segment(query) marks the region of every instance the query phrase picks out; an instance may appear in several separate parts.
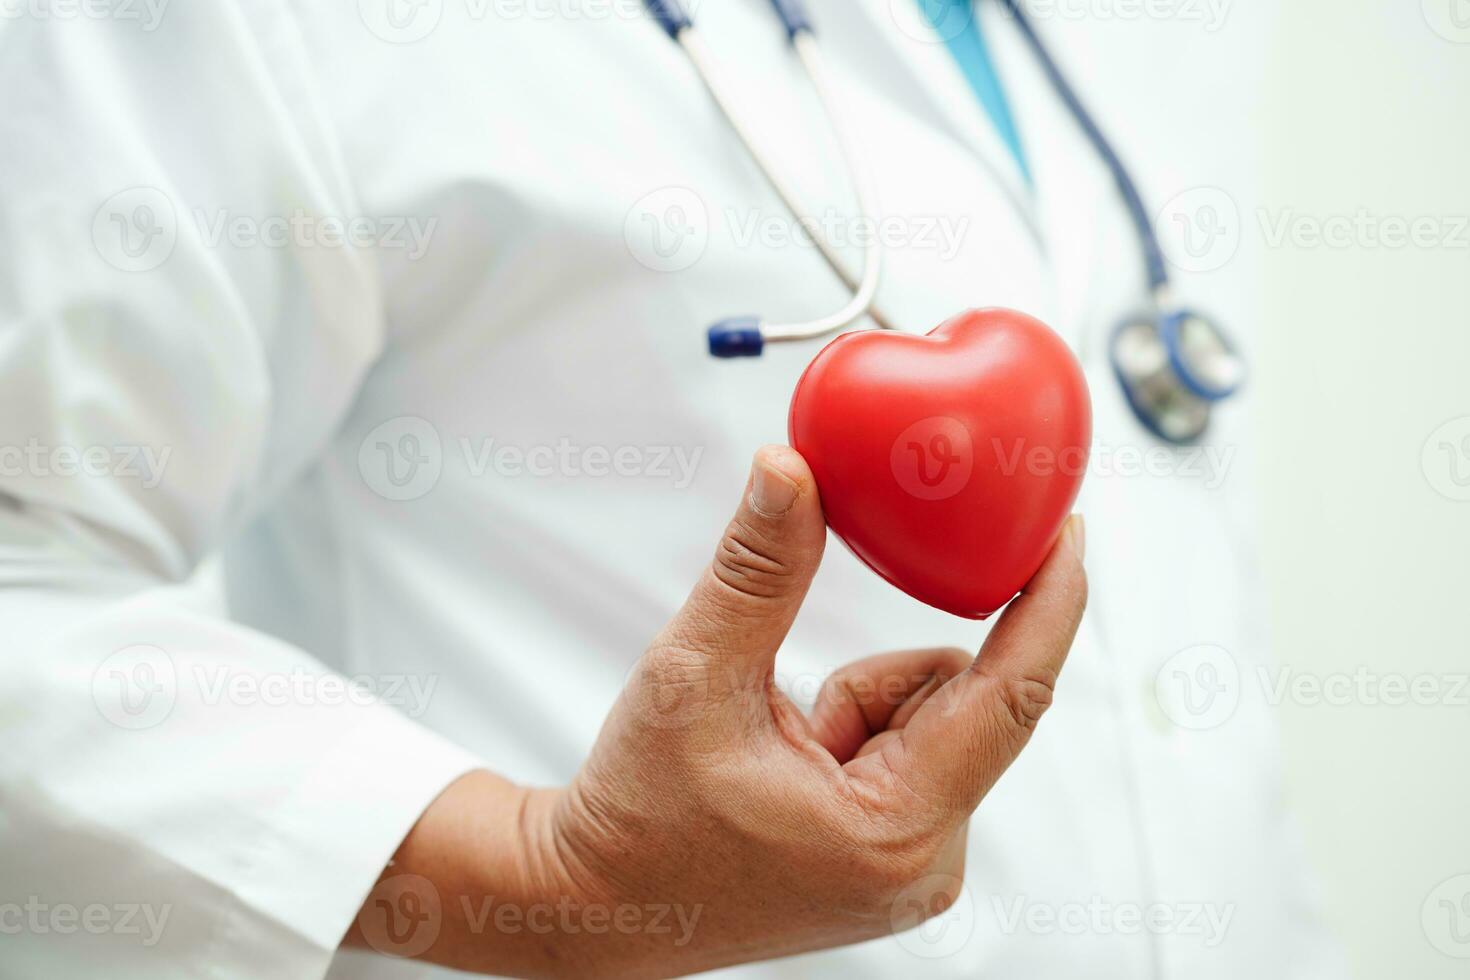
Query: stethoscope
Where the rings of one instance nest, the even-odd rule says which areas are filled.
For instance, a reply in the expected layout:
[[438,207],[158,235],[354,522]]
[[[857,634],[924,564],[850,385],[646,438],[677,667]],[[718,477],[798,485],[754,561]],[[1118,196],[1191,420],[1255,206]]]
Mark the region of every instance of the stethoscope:
[[[1108,347],[1112,369],[1136,417],[1151,433],[1170,443],[1182,445],[1197,442],[1209,426],[1214,405],[1238,392],[1246,374],[1243,360],[1218,324],[1200,312],[1174,304],[1164,252],[1133,178],[1044,45],[1017,0],[998,0],[1011,16],[1057,94],[1109,170],[1140,241],[1147,277],[1147,304],[1115,327]],[[709,327],[709,353],[722,358],[761,356],[766,344],[811,340],[838,333],[865,316],[882,329],[895,329],[891,321],[874,305],[881,278],[881,236],[868,236],[861,279],[854,278],[830,244],[814,233],[811,237],[825,261],[854,294],[839,310],[813,321],[773,324],[754,316],[732,317]],[[681,0],[643,0],[649,12],[686,53],[703,84],[784,205],[795,216],[810,225],[791,188],[735,110],[719,71]],[[855,191],[859,211],[866,220],[875,210],[874,192],[859,141],[854,138],[838,105],[802,0],[770,0],[838,138],[846,171]]]

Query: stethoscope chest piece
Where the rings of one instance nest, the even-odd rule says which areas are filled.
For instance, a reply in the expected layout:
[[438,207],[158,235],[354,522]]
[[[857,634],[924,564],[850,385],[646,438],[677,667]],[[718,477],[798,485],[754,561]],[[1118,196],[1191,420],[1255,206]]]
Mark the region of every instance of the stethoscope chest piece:
[[1212,320],[1193,310],[1179,310],[1168,313],[1142,312],[1123,321],[1113,333],[1110,353],[1113,370],[1135,415],[1143,425],[1160,438],[1179,446],[1199,441],[1209,427],[1214,404],[1233,395],[1244,381],[1244,363],[1224,333]]

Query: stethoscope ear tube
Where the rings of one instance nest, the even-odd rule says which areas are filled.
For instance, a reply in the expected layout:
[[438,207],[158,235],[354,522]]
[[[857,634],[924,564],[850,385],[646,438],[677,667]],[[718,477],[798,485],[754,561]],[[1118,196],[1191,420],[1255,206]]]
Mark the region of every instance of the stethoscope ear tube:
[[[1244,379],[1244,366],[1232,343],[1212,320],[1194,311],[1181,309],[1160,313],[1168,294],[1168,272],[1158,237],[1131,175],[1031,25],[1018,0],[998,0],[1015,21],[1054,88],[1112,174],[1142,244],[1152,302],[1147,312],[1127,319],[1115,330],[1110,343],[1110,363],[1134,413],[1144,426],[1164,441],[1182,445],[1197,441],[1208,428],[1214,403],[1235,394]],[[820,319],[797,323],[768,324],[756,316],[732,317],[715,324],[708,331],[709,352],[719,358],[759,357],[769,343],[815,339],[841,331],[866,315],[881,328],[893,327],[874,305],[881,275],[881,250],[877,238],[867,245],[862,279],[852,276],[829,243],[819,237],[814,239],[826,263],[855,292],[842,308]],[[802,214],[793,190],[763,152],[732,101],[717,64],[706,49],[681,0],[643,0],[652,17],[684,49],[704,85],[785,206],[799,218]],[[860,145],[837,106],[802,0],[770,0],[836,131],[862,215],[873,213],[875,195]]]
[[681,32],[691,26],[692,21],[681,0],[643,0],[650,15],[671,38],[676,39]]
[[781,20],[788,34],[788,38],[794,41],[799,33],[813,33],[813,27],[801,0],[770,0],[777,15]]

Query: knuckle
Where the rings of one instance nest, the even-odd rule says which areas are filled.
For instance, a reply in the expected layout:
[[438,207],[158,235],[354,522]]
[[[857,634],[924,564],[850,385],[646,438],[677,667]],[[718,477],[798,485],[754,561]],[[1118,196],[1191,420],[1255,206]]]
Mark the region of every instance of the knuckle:
[[712,568],[714,576],[721,584],[742,595],[757,598],[770,598],[785,592],[788,582],[797,574],[797,567],[767,535],[746,521],[737,518],[728,527],[719,544]]
[[1045,669],[1035,669],[1020,675],[1001,679],[995,689],[1002,709],[1000,714],[1007,727],[1008,734],[1014,739],[1023,741],[1029,737],[1053,702],[1057,679],[1056,672]]

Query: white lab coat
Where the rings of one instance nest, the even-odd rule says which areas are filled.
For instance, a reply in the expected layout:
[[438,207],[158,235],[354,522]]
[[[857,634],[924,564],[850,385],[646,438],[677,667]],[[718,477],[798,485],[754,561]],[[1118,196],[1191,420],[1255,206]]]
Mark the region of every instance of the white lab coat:
[[[0,446],[34,448],[0,480],[0,977],[413,977],[433,970],[334,947],[403,834],[442,786],[477,764],[535,784],[570,778],[642,646],[684,597],[730,514],[754,448],[782,438],[790,389],[815,348],[781,347],[757,363],[715,363],[701,350],[704,324],[747,311],[794,319],[828,312],[846,295],[811,248],[746,233],[788,219],[672,44],[649,22],[594,3],[553,18],[457,0],[423,7],[437,28],[411,44],[375,5],[216,2],[170,6],[156,22],[33,15],[0,22]],[[1181,648],[1218,643],[1244,671],[1264,656],[1248,533],[1243,455],[1227,476],[1093,474],[1084,492],[1094,597],[1048,723],[973,819],[967,896],[944,944],[893,940],[734,972],[749,976],[1211,978],[1336,976],[1283,815],[1271,718],[1248,697],[1225,725],[1198,732],[1170,723],[1152,694],[1159,668]],[[1109,181],[1004,23],[990,30],[1030,145],[1039,193],[1030,195],[941,47],[899,30],[886,0],[816,0],[827,56],[869,147],[885,214],[909,220],[909,244],[889,250],[880,302],[905,328],[926,330],[967,305],[1010,305],[1045,317],[1085,354],[1104,449],[1151,449],[1097,355],[1110,321],[1138,299],[1138,254]],[[851,195],[821,111],[762,1],[705,0],[696,11],[771,149],[815,215],[851,213]],[[798,699],[841,663],[878,650],[981,641],[985,629],[919,606],[832,547],[777,668]],[[1224,932],[1078,924],[1081,908],[1228,914]],[[339,245],[261,222],[294,215],[383,218],[381,245]],[[1076,21],[1046,24],[1086,78],[1110,77]],[[364,678],[387,703],[338,703],[326,674]],[[229,614],[187,580],[219,554]],[[923,241],[928,219],[965,222],[954,255]],[[1127,147],[1148,181],[1169,153],[1161,142]],[[1212,439],[1241,449],[1243,417],[1229,409]],[[1249,300],[1231,291],[1218,313],[1245,320]],[[90,929],[54,911],[99,905]],[[90,472],[68,468],[66,449],[93,453]]]

